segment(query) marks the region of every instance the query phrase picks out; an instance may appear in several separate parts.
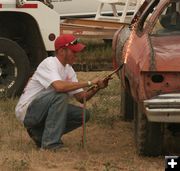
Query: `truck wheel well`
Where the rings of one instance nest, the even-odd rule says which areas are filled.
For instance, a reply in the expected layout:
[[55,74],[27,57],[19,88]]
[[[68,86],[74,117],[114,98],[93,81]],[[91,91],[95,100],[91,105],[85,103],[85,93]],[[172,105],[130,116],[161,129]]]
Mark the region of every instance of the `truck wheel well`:
[[127,77],[125,77],[125,85],[127,92],[131,95],[130,85],[129,81]]
[[31,67],[33,71],[41,61],[47,56],[45,48],[38,25],[35,19],[30,15],[26,13],[20,12],[0,12],[0,37],[8,38],[9,39],[14,41],[22,47],[26,53],[29,59]]

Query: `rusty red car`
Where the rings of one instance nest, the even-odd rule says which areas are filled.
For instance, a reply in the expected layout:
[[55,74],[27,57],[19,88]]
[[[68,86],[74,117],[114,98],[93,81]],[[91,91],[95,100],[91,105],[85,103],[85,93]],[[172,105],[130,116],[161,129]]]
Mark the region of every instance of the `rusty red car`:
[[177,128],[175,129],[169,129],[176,133],[180,120],[180,0],[145,0],[133,19],[129,26],[126,25],[118,30],[113,37],[113,54],[114,66],[116,67],[124,63],[122,70],[118,72],[121,83],[121,113],[125,120],[134,120],[134,135],[136,144],[137,152],[142,155],[154,156],[161,155],[164,147],[163,143],[164,137],[164,132],[165,128]]

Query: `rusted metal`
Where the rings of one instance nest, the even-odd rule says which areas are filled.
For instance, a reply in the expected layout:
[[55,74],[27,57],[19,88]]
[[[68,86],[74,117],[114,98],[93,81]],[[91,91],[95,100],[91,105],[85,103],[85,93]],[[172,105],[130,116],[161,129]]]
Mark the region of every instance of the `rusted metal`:
[[155,59],[155,53],[154,52],[152,43],[150,38],[148,37],[149,44],[150,50],[150,57],[149,64],[150,62],[149,69],[151,71],[155,71],[156,70]]
[[[124,43],[128,37],[128,34],[125,32],[123,35],[122,32],[124,30],[126,31],[127,29],[123,29],[127,26],[123,26],[125,27],[121,27],[118,31],[115,32],[113,39],[112,46],[112,50],[113,66],[115,70],[122,61],[123,61],[122,58],[122,48],[124,45]],[[122,36],[120,38],[119,36],[120,32]]]

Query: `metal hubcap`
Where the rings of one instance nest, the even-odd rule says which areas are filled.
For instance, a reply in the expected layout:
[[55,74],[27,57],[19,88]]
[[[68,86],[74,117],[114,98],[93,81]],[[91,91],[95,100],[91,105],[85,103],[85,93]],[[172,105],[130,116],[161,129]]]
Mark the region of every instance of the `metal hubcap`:
[[0,90],[3,91],[3,89],[8,89],[12,87],[14,85],[16,77],[17,77],[17,68],[14,61],[11,57],[1,53],[0,56]]

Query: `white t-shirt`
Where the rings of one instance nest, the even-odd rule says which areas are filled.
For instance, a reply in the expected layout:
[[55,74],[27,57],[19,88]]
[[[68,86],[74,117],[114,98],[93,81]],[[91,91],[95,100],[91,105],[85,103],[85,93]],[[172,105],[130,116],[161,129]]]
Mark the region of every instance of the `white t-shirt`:
[[[63,66],[60,62],[56,57],[48,57],[41,62],[37,68],[37,69],[33,75],[30,79],[27,85],[24,90],[24,92],[21,96],[17,105],[15,109],[16,116],[22,123],[24,120],[25,116],[28,106],[32,101],[34,99],[40,94],[44,91],[50,91],[54,88],[51,86],[52,82],[59,80],[73,82],[78,82],[76,74],[73,68],[69,65]],[[75,94],[83,91],[83,89],[77,89],[77,90],[69,92],[68,93],[69,95],[73,95]]]

